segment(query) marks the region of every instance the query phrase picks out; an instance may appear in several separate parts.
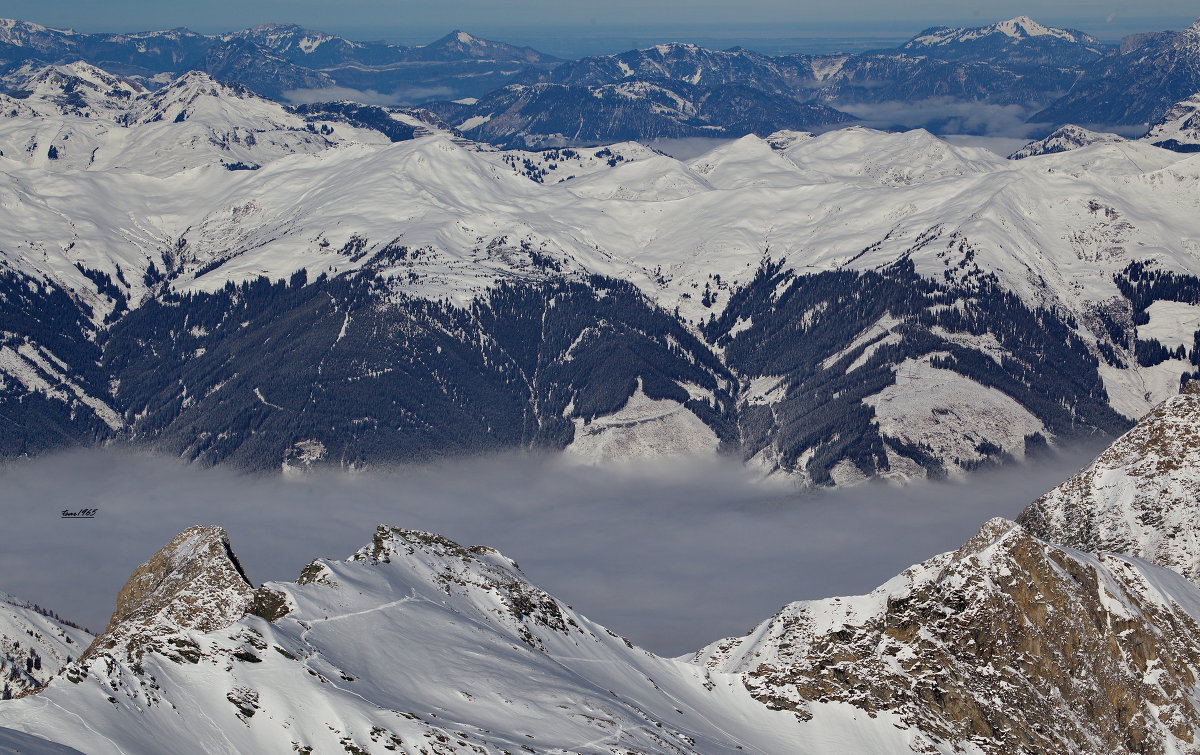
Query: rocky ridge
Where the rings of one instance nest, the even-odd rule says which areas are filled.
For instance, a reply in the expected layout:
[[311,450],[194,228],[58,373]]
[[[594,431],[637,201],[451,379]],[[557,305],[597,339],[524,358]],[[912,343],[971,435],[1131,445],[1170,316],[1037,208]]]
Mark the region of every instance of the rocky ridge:
[[1200,664],[1200,592],[1182,578],[1132,558],[1110,554],[1093,556],[1038,540],[1014,522],[992,519],[960,549],[911,568],[867,596],[794,603],[744,637],[719,641],[694,657],[711,670],[742,673],[747,687],[762,704],[806,718],[814,702],[844,701],[871,713],[892,712],[924,735],[996,753],[1195,752],[1200,723],[1194,684]]
[[1174,571],[1200,585],[1200,381],[1192,381],[1181,394],[1166,400],[1098,456],[1089,466],[1026,507],[1017,521],[1041,538],[1090,552],[1116,552],[1142,558]]

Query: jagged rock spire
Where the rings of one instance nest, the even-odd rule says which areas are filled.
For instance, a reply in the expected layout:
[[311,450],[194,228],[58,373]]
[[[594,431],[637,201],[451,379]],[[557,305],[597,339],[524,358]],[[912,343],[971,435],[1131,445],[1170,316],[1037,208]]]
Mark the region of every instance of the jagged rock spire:
[[120,652],[123,647],[132,661],[140,657],[152,640],[188,630],[211,631],[228,626],[246,614],[254,600],[254,589],[232,550],[225,529],[213,526],[193,526],[183,531],[134,571],[118,595],[115,609],[105,630],[92,644],[80,662],[104,652]]

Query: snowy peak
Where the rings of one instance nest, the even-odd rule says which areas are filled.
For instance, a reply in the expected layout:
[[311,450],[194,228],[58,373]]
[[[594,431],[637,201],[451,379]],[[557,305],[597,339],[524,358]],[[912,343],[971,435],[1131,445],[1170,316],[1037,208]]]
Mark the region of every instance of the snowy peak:
[[[361,548],[347,560],[375,564],[391,564],[394,557],[398,560],[412,559],[432,568],[448,560],[465,565],[490,569],[479,557],[484,556],[491,557],[499,554],[493,549],[482,546],[466,548],[440,535],[424,531],[404,529],[379,525],[371,543]],[[504,558],[505,569],[512,570],[516,568],[515,562]]]
[[1051,36],[1072,41],[1078,41],[1077,37],[1069,31],[1047,27],[1022,14],[1021,16],[997,23],[991,28],[1008,36],[1019,39],[1033,37]]
[[1015,41],[1022,41],[1032,39],[1052,39],[1072,43],[1081,43],[1098,46],[1098,40],[1081,32],[1050,27],[1041,24],[1028,16],[1022,15],[987,26],[974,28],[936,27],[925,30],[904,45],[902,49],[934,48],[999,36],[1005,37]]
[[1112,551],[1144,558],[1200,584],[1200,382],[1192,381],[1184,392],[1163,402],[1127,433],[1116,440],[1086,468],[1027,507],[1018,520],[1040,537],[1089,552]]
[[74,31],[53,29],[34,23],[11,19],[0,19],[0,43],[20,47],[28,47],[38,50],[51,53],[61,52],[64,46],[69,44],[70,38],[77,35]]
[[[380,755],[393,751],[434,753],[529,752],[636,752],[658,755],[735,755],[740,750],[807,753],[797,722],[755,703],[736,677],[710,675],[690,664],[656,657],[579,616],[517,576],[513,564],[489,548],[465,548],[430,533],[381,527],[370,544],[346,561],[319,561],[307,568],[298,583],[268,585],[292,610],[270,621],[252,615],[221,629],[150,636],[135,660],[114,655],[71,669],[38,696],[0,707],[0,724],[102,755],[168,752],[359,752]],[[852,733],[843,741],[851,751],[858,737]]]
[[910,568],[869,595],[791,604],[743,638],[720,641],[695,656],[711,670],[741,673],[750,692],[766,706],[795,712],[800,719],[812,714],[813,700],[846,702],[872,715],[887,710],[918,732],[913,751],[932,752],[971,745],[986,753],[1170,751],[1189,741],[1200,722],[1192,680],[1200,641],[1194,631],[1200,616],[1200,593],[1178,576],[1139,561],[1108,555],[1096,558],[1045,543],[1007,520],[993,519],[959,549]]
[[344,39],[326,33],[305,28],[296,24],[259,24],[245,30],[226,36],[225,38],[246,37],[278,54],[297,52],[306,55],[314,53],[324,44],[333,41],[351,47],[358,46]]
[[[4,156],[51,170],[113,170],[163,176],[205,164],[254,169],[274,159],[297,153],[315,153],[344,142],[383,144],[390,138],[362,119],[353,123],[333,112],[302,116],[238,84],[224,83],[201,71],[189,71],[153,93],[83,62],[23,70],[28,87],[13,93],[22,97],[0,95],[0,150]],[[397,123],[398,138],[411,138],[418,129]]]
[[406,52],[406,57],[413,60],[438,61],[465,60],[489,60],[531,64],[551,61],[555,59],[528,47],[520,47],[504,43],[481,39],[461,30],[454,30],[445,36],[425,46],[412,48]]
[[1042,139],[1031,142],[1009,156],[1012,161],[1042,155],[1060,153],[1099,143],[1113,143],[1127,141],[1122,137],[1116,134],[1092,131],[1072,124],[1068,124],[1059,128]]
[[499,624],[502,630],[509,630],[528,644],[542,648],[542,638],[538,636],[547,632],[568,633],[571,628],[582,631],[567,609],[552,597],[529,583],[517,568],[516,563],[488,546],[464,547],[442,536],[428,532],[381,526],[377,530],[371,543],[355,553],[345,562],[387,567],[401,574],[414,590],[431,595],[443,594],[451,598],[455,611],[489,624]]
[[157,642],[171,635],[193,630],[207,632],[226,627],[241,618],[253,604],[254,590],[230,546],[227,534],[221,527],[195,526],[182,532],[135,570],[117,596],[116,607],[107,627],[84,655],[85,660],[101,653],[118,653],[124,649],[130,661],[135,661]]
[[109,116],[126,108],[133,99],[147,90],[141,85],[81,61],[66,64],[41,67],[26,66],[10,78],[15,84],[10,90],[10,97],[22,100],[36,109],[36,103],[44,103],[53,107],[63,114],[86,117]]
[[1193,152],[1200,151],[1200,91],[1172,106],[1162,118],[1151,127],[1143,139],[1157,146],[1180,152]]
[[244,87],[223,83],[200,71],[189,71],[166,86],[154,92],[147,98],[137,114],[132,117],[133,122],[148,123],[161,121],[182,122],[198,112],[229,111],[248,116],[252,115],[241,101],[250,100],[261,109],[265,108],[277,111],[281,115],[285,113],[282,107],[252,93]]
[[917,185],[953,176],[966,176],[994,171],[1004,165],[1004,161],[989,151],[955,146],[922,129],[898,133],[883,132],[861,127],[853,126],[797,141],[781,153],[805,172],[823,176],[827,180],[865,180],[889,186]]
[[950,61],[973,62],[988,62],[1005,67],[1014,65],[1025,66],[1046,66],[1058,69],[1068,66],[1081,67],[1100,59],[1112,51],[1111,47],[1080,31],[1047,27],[1026,16],[1020,16],[991,25],[975,28],[936,27],[923,31],[900,48],[903,52]]

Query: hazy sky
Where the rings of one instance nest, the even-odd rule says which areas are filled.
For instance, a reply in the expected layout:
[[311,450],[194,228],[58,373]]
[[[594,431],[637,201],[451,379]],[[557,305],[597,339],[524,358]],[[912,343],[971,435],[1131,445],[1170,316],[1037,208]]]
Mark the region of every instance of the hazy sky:
[[[648,470],[579,467],[541,458],[501,457],[359,475],[320,474],[298,481],[252,476],[112,451],[84,451],[0,465],[0,517],[6,532],[0,554],[0,591],[37,602],[98,631],[111,612],[116,594],[132,570],[186,526],[212,523],[227,528],[235,549],[253,581],[294,580],[304,565],[317,556],[343,558],[368,543],[377,523],[435,531],[467,545],[491,544],[519,563],[529,579],[587,615],[649,649],[671,656],[691,651],[722,637],[742,634],[792,600],[865,593],[912,564],[960,545],[993,515],[1014,517],[1027,503],[1075,472],[1089,454],[1073,454],[1043,466],[975,476],[969,485],[866,486],[842,492],[803,496],[788,486],[760,484],[740,464],[658,464]],[[95,520],[61,519],[63,508],[99,508]]]
[[462,28],[481,33],[507,32],[511,34],[566,27],[607,30],[643,27],[745,27],[759,25],[763,33],[818,36],[832,29],[858,29],[865,34],[908,35],[927,26],[942,23],[983,24],[1023,14],[1096,32],[1116,31],[1105,36],[1120,36],[1127,28],[1146,29],[1177,25],[1199,11],[1191,0],[1145,0],[1135,3],[1106,0],[1019,0],[911,0],[902,4],[886,0],[843,0],[838,3],[786,0],[609,0],[602,3],[573,0],[444,0],[435,3],[412,0],[208,0],[202,3],[154,0],[5,0],[0,14],[60,27],[69,26],[85,31],[122,31],[183,26],[206,32],[244,27],[253,23],[288,21],[368,39],[420,37]]

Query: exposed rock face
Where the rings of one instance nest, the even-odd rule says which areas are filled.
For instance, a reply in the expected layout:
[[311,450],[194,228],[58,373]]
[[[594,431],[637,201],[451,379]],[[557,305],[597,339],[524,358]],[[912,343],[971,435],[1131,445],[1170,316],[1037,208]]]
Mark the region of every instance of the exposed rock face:
[[1041,538],[1091,552],[1110,551],[1133,555],[1173,570],[1200,584],[1200,382],[1192,381],[1184,393],[1166,400],[1096,458],[1088,467],[1028,506],[1017,520]]
[[221,527],[195,526],[182,532],[135,570],[117,597],[116,607],[107,627],[95,640],[80,660],[80,665],[101,654],[119,655],[136,664],[150,650],[171,655],[186,654],[182,644],[169,642],[175,635],[192,630],[208,632],[227,627],[245,615],[255,600],[254,590],[232,551],[225,531]]
[[1043,542],[1011,522],[995,518],[960,549],[911,568],[867,596],[793,603],[743,638],[722,640],[695,656],[712,671],[740,671],[750,692],[768,707],[793,710],[803,719],[814,702],[847,701],[874,716],[889,710],[927,736],[928,752],[944,741],[996,753],[1196,752],[1200,723],[1195,688],[1200,661],[1200,602],[1193,586],[1173,574],[1132,559],[1107,554],[1094,557]]

